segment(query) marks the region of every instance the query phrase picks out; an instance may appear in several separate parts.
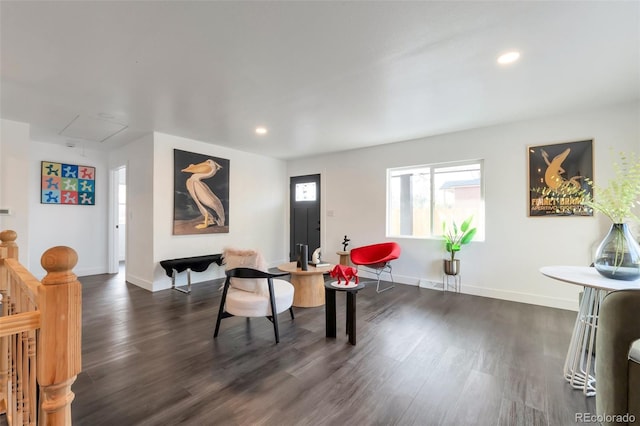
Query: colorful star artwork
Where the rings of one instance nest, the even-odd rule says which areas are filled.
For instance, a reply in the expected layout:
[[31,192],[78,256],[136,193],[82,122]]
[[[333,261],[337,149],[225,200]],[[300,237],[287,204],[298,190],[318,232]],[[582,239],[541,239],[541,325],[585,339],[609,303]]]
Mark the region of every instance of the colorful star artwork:
[[95,168],[93,167],[53,162],[49,162],[43,161],[41,165],[41,204],[48,204],[89,205],[95,205]]

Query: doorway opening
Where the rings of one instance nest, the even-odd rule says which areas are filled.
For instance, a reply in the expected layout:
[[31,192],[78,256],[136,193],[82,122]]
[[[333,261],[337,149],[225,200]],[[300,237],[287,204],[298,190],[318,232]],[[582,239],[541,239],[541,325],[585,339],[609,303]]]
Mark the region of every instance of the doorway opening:
[[115,273],[124,274],[126,265],[126,250],[127,246],[126,211],[126,166],[121,166],[111,170],[111,183],[109,229],[109,242],[110,244],[108,273]]
[[320,174],[292,177],[290,179],[290,250],[289,257],[291,262],[297,259],[296,244],[304,244],[308,246],[310,255],[315,249],[320,248],[321,233],[320,222]]

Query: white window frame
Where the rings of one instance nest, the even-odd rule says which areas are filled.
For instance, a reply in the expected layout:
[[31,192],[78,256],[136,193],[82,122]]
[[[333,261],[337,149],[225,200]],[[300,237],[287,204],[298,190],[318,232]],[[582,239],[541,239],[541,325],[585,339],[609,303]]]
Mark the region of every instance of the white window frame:
[[[473,241],[484,241],[485,237],[485,187],[484,159],[474,159],[461,161],[425,164],[391,168],[387,168],[386,209],[385,227],[386,233],[386,237],[391,238],[424,239],[442,239],[442,223],[434,223],[435,205],[436,201],[434,196],[435,190],[434,176],[438,169],[470,165],[478,165],[480,173],[480,205],[478,214],[474,215],[472,226],[479,229]],[[391,217],[392,201],[391,185],[392,174],[402,170],[423,169],[429,169],[429,181],[430,185],[429,192],[429,201],[430,205],[429,214],[429,235],[422,236],[408,235],[404,235],[400,233],[391,233]],[[457,225],[461,225],[461,219]]]

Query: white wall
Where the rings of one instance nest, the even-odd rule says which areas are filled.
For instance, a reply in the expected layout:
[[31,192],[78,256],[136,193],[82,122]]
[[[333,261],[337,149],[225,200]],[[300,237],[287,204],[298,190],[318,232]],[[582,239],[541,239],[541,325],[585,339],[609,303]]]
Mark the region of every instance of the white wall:
[[[544,217],[531,218],[527,216],[527,146],[594,139],[594,176],[597,182],[606,182],[612,174],[610,147],[618,151],[638,151],[640,136],[640,106],[634,103],[600,110],[479,129],[364,149],[288,161],[288,176],[322,173],[322,213],[324,258],[337,263],[336,251],[341,249],[341,242],[345,233],[351,239],[350,248],[385,241],[386,168],[481,158],[485,160],[486,242],[473,242],[459,253],[462,264],[462,291],[467,293],[576,310],[578,287],[561,283],[542,276],[538,271],[541,266],[554,264],[589,265],[593,249],[608,229],[608,222],[602,218]],[[441,281],[443,246],[440,240],[394,239],[400,243],[403,251],[400,259],[394,262],[394,277],[400,282],[416,285],[420,279]]]
[[[25,190],[29,199],[29,249],[30,261],[26,266],[37,277],[44,276],[45,272],[40,265],[40,256],[50,247],[60,245],[70,246],[78,253],[78,263],[74,270],[77,275],[81,276],[105,273],[107,269],[107,259],[106,229],[108,189],[107,164],[104,153],[79,147],[71,148],[55,144],[30,141],[30,159],[28,168],[29,183]],[[41,161],[61,162],[96,167],[96,200],[94,206],[40,204],[40,173]]]
[[[285,261],[285,213],[287,200],[286,165],[283,161],[167,134],[154,133],[154,195],[153,200],[154,234],[153,247],[155,268],[153,291],[171,287],[171,281],[159,264],[160,260],[217,253],[226,247],[250,248],[260,250],[269,264],[274,266]],[[230,183],[229,234],[172,235],[173,213],[173,149],[177,149],[224,158],[230,160]],[[192,283],[224,276],[222,269],[213,265],[204,273],[192,273]],[[176,285],[182,285],[186,282],[183,273]]]
[[[80,276],[106,273],[108,269],[108,226],[109,171],[121,166],[127,167],[127,248],[126,281],[152,291],[168,288],[171,280],[159,266],[159,260],[221,252],[225,246],[259,249],[272,267],[287,260],[286,219],[287,192],[286,165],[284,161],[247,153],[202,142],[159,133],[148,135],[109,153],[95,151],[30,140],[28,124],[2,120],[2,137],[0,141],[0,206],[12,209],[12,216],[0,216],[0,228],[17,230],[21,261],[39,278],[45,274],[39,263],[41,254],[53,245],[67,245],[78,251],[79,261],[75,271]],[[226,234],[172,236],[173,206],[173,148],[230,159],[230,232]],[[96,167],[96,206],[67,206],[40,204],[40,161],[69,162]],[[213,265],[206,273],[192,273],[193,282],[223,277],[223,270]],[[185,278],[182,273],[177,284],[184,284]]]
[[[106,255],[105,232],[107,183],[104,156],[95,151],[44,143],[30,140],[30,125],[1,119],[2,132],[0,147],[2,154],[0,162],[0,205],[11,209],[11,216],[0,216],[0,229],[14,229],[18,234],[20,261],[39,279],[46,274],[40,263],[41,254],[51,247],[59,245],[68,245],[78,252],[78,263],[74,270],[77,275],[90,275],[106,272]],[[40,204],[40,171],[41,161],[65,162],[96,167],[96,204],[92,206],[54,205]]]
[[[0,120],[0,206],[12,208],[12,216],[0,216],[0,228],[18,230],[22,264],[39,271],[39,258],[44,249],[59,244],[69,245],[78,251],[80,258],[76,273],[82,275],[106,272],[107,218],[107,170],[123,165],[127,166],[128,206],[127,281],[153,291],[169,287],[170,281],[157,262],[164,259],[220,252],[226,246],[261,249],[272,267],[288,258],[288,177],[317,173],[322,175],[322,244],[324,258],[335,262],[345,233],[351,238],[351,247],[385,240],[385,176],[386,168],[476,158],[485,158],[487,240],[483,242],[473,242],[461,251],[463,292],[564,308],[575,308],[578,288],[542,277],[538,272],[539,266],[555,264],[589,265],[594,247],[605,234],[609,224],[602,218],[527,218],[527,146],[594,138],[596,182],[604,182],[612,176],[610,149],[640,152],[640,105],[633,104],[580,113],[485,128],[371,148],[286,162],[193,140],[158,133],[146,136],[109,154],[87,151],[84,156],[63,146],[30,141],[29,124]],[[231,233],[187,236],[172,236],[173,204],[173,148],[227,158],[231,160],[230,195]],[[40,160],[59,160],[97,166],[98,204],[94,207],[48,206],[38,203]],[[415,285],[420,278],[439,282],[443,254],[441,242],[435,240],[399,239],[404,253],[394,265],[394,275],[398,281]],[[221,277],[222,271],[213,265],[207,273],[193,275],[194,282]]]
[[30,141],[29,137],[30,129],[29,124],[1,119],[0,124],[0,207],[11,209],[11,214],[7,216],[0,216],[0,230],[13,230],[17,232],[17,243],[19,247],[19,260],[23,265],[27,265],[29,260],[29,201],[31,197],[37,197],[37,194],[30,194],[27,189],[27,184],[30,177],[29,171],[30,167],[29,153]]

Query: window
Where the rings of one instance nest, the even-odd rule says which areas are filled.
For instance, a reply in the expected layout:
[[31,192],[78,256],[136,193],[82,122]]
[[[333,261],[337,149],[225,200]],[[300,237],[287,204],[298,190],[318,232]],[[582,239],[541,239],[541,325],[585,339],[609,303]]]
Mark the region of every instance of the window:
[[300,183],[296,184],[295,189],[295,201],[316,201],[317,197],[316,182],[307,182],[305,183]]
[[426,165],[387,169],[387,236],[427,238],[442,236],[442,222],[454,220],[459,225],[472,214],[474,218],[471,225],[478,228],[475,240],[484,240],[483,160],[476,160],[464,162]]

